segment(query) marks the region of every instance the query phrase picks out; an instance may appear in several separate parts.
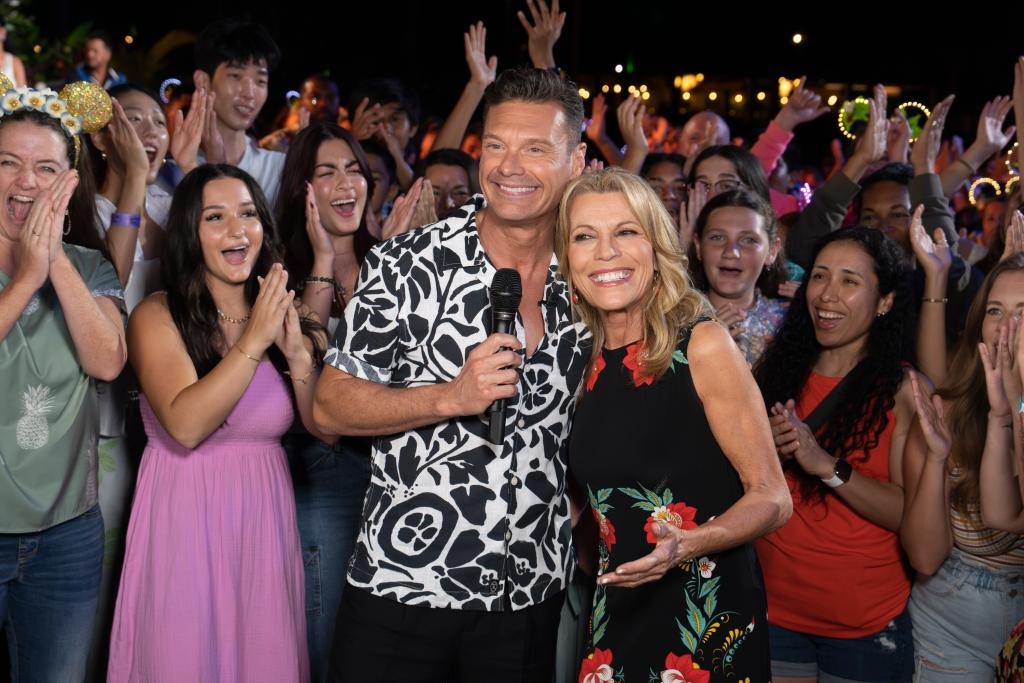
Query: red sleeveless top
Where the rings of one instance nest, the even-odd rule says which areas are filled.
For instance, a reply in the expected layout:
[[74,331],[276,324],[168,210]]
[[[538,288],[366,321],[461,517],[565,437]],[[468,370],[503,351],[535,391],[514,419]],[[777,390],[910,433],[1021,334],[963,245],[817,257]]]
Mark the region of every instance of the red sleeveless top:
[[[792,631],[835,638],[856,638],[878,632],[904,610],[910,591],[910,583],[902,558],[898,535],[863,518],[836,495],[827,492],[824,503],[802,498],[795,475],[786,474],[795,507],[792,517],[782,528],[758,541],[755,547],[765,576],[769,622]],[[850,464],[860,474],[881,481],[889,482],[889,452],[896,419],[893,411],[889,411],[887,425],[865,463],[863,451],[849,455]],[[795,411],[802,418],[808,415],[843,378],[821,376],[812,371]]]

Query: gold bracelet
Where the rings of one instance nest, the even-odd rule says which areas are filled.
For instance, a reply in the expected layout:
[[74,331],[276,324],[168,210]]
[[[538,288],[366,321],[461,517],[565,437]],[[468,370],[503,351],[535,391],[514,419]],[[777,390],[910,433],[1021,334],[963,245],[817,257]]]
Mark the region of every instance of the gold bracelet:
[[289,371],[284,371],[284,374],[290,376],[293,382],[298,382],[304,385],[307,384],[308,380],[312,375],[316,368],[315,362],[305,377],[301,378],[292,376],[292,373]]
[[240,346],[236,344],[232,348],[236,349],[240,353],[247,358],[257,363],[261,362],[259,358],[254,357],[245,352]]
[[948,302],[948,298],[938,298],[922,297],[922,302],[933,303],[937,303],[944,304]]

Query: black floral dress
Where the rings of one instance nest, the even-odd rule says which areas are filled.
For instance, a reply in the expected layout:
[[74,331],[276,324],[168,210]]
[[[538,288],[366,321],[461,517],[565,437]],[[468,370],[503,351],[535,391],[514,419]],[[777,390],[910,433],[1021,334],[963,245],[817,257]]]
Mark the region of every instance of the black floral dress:
[[[676,350],[671,367],[657,383],[638,364],[642,343],[602,352],[588,378],[583,395],[576,410],[570,445],[570,463],[574,477],[585,491],[600,532],[599,561],[601,573],[651,553],[657,540],[651,527],[659,521],[690,530],[727,510],[744,494],[740,479],[715,440],[692,381],[686,356],[690,330],[686,330]],[[710,681],[765,682],[771,678],[763,578],[751,543],[714,555],[696,558],[667,573],[661,580],[634,588],[598,587],[594,595],[588,652],[581,665],[578,683],[706,683]]]

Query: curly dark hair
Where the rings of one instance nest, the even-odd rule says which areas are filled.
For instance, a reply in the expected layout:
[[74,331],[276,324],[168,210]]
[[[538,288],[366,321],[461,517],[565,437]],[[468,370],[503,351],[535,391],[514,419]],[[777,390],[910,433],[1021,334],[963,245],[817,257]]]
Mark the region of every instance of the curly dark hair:
[[[216,305],[206,284],[206,266],[199,235],[199,225],[202,214],[203,192],[206,185],[215,179],[230,178],[242,181],[247,187],[263,229],[262,247],[244,289],[247,302],[254,305],[260,286],[256,276],[265,277],[274,264],[282,261],[282,249],[273,218],[262,190],[250,175],[234,166],[223,164],[207,164],[196,168],[186,175],[176,189],[168,215],[166,248],[162,261],[162,275],[166,288],[168,307],[200,379],[222,360],[225,347]],[[312,340],[314,362],[318,363],[325,350],[323,326],[313,320],[300,316],[301,332]],[[276,369],[282,373],[287,370],[287,362],[276,345],[271,345],[266,351]]]
[[[887,414],[895,405],[895,397],[904,377],[904,363],[913,360],[914,339],[909,275],[905,267],[905,255],[900,246],[877,230],[860,226],[834,232],[820,240],[815,249],[813,263],[824,248],[833,243],[844,241],[856,244],[871,258],[878,281],[879,297],[895,292],[892,307],[887,314],[875,318],[868,335],[864,357],[865,371],[857,373],[846,386],[845,408],[836,410],[816,435],[821,448],[839,458],[850,458],[857,454],[860,461],[866,461],[889,422]],[[807,282],[813,277],[813,270],[795,294],[786,319],[778,333],[753,370],[767,407],[792,399],[798,400],[822,348],[817,341],[806,297]],[[824,500],[825,488],[818,478],[808,475],[792,462],[786,464],[797,474],[801,495],[808,500]]]

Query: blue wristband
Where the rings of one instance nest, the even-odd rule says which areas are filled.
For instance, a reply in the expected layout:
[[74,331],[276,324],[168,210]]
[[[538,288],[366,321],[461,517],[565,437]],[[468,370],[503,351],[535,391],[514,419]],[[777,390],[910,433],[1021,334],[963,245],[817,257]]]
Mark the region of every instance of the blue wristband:
[[110,227],[129,227],[137,229],[141,227],[141,218],[139,214],[119,213],[113,213],[111,217]]

